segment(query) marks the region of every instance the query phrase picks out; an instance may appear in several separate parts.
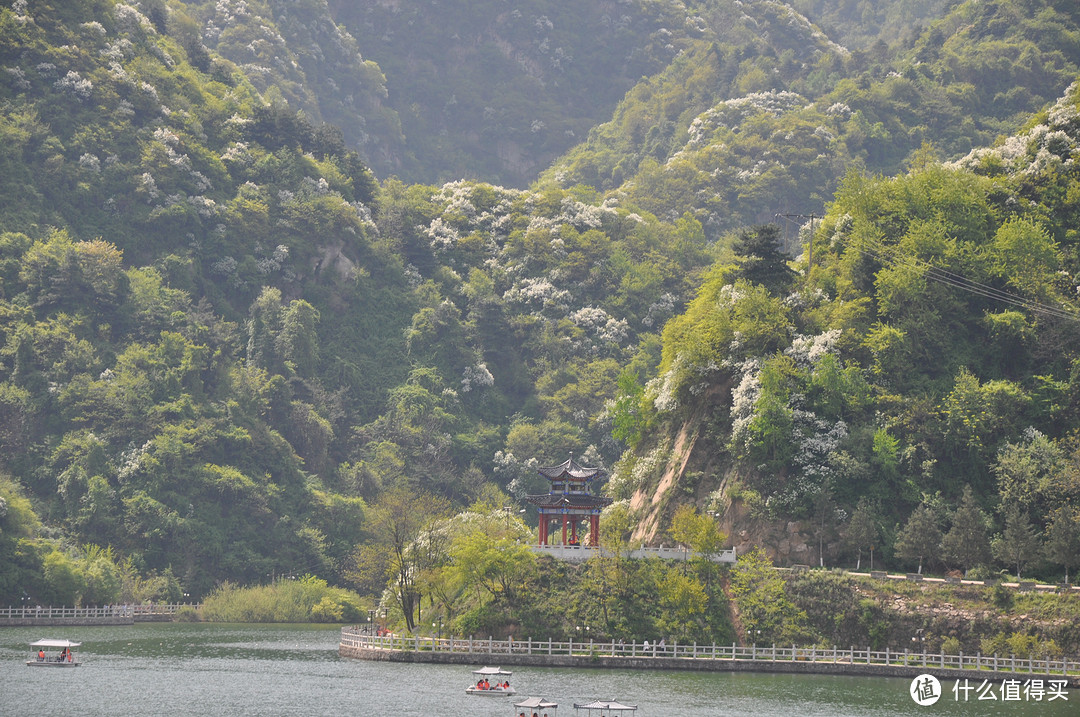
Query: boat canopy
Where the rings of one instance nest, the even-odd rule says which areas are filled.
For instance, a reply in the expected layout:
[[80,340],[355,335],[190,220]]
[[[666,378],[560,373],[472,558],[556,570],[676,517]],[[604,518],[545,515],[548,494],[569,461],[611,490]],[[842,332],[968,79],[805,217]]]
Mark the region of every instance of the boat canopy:
[[636,705],[627,705],[614,701],[602,701],[598,700],[589,703],[581,704],[574,703],[575,710],[587,710],[591,716],[593,710],[597,710],[601,716],[622,712],[629,712],[638,710]]
[[499,667],[484,667],[473,671],[474,674],[487,676],[500,675],[513,675],[512,671],[508,671],[504,670]]
[[557,708],[557,703],[551,702],[539,697],[532,697],[520,702],[514,703],[514,706],[518,708],[539,709],[544,709],[548,710]]
[[81,646],[81,642],[75,642],[67,640],[47,639],[43,639],[32,643],[30,643],[30,647],[39,648],[71,648]]

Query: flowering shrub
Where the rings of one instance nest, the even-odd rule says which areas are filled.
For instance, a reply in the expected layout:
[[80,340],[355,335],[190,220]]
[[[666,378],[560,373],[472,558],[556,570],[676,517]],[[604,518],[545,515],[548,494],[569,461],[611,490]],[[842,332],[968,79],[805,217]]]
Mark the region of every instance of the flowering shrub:
[[83,79],[77,71],[68,71],[64,77],[56,81],[54,85],[57,89],[65,92],[84,102],[90,99],[92,95],[93,85],[89,79]]
[[964,157],[946,166],[984,172],[1003,170],[1023,175],[1035,175],[1047,172],[1065,171],[1074,166],[1077,156],[1080,152],[1080,112],[1077,99],[1080,95],[1080,83],[1074,83],[1049,111],[1045,122],[1037,124],[1021,134],[1010,136],[994,148],[977,148]]
[[475,388],[480,388],[494,385],[494,379],[487,367],[485,363],[481,361],[474,365],[469,366],[465,369],[461,380],[462,392],[468,393]]
[[805,107],[807,100],[796,92],[771,90],[767,92],[752,93],[742,97],[723,101],[700,115],[692,121],[688,129],[689,139],[687,144],[691,146],[703,144],[718,128],[734,129],[753,116],[763,114],[774,116]]

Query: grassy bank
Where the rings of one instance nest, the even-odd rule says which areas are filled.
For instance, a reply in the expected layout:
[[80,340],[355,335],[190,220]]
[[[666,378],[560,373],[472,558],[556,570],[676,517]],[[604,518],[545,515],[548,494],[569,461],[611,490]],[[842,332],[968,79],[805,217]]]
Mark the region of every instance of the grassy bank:
[[831,571],[809,571],[790,575],[785,590],[797,606],[805,611],[808,627],[821,644],[842,646],[868,644],[872,647],[952,653],[1014,654],[1018,657],[1055,657],[1080,654],[1080,594],[1026,593],[1000,586],[959,585],[919,582],[884,581]]

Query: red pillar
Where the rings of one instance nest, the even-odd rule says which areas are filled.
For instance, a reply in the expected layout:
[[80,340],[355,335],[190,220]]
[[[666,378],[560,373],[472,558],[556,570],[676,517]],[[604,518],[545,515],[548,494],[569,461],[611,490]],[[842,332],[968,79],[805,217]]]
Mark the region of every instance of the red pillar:
[[571,542],[577,544],[577,538],[576,534],[577,530],[578,519],[575,517],[571,524]]
[[568,517],[565,513],[562,517],[562,545],[566,545],[567,541],[567,523]]
[[540,520],[538,526],[538,544],[542,546],[546,544],[546,524],[545,517],[541,511]]

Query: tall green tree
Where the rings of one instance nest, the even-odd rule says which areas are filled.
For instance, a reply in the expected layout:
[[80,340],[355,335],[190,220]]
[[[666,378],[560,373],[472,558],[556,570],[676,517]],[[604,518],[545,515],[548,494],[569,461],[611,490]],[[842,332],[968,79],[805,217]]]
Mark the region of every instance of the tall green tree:
[[918,573],[921,574],[924,562],[933,562],[941,555],[943,536],[933,509],[924,502],[917,506],[897,535],[894,550],[896,556],[904,560],[918,560]]
[[958,565],[966,572],[977,565],[986,563],[990,557],[990,545],[987,533],[987,516],[977,503],[971,486],[965,486],[960,503],[951,516],[951,527],[944,537],[942,544],[943,554],[946,560]]
[[857,559],[856,570],[860,570],[862,550],[867,549],[871,556],[870,569],[873,570],[873,552],[879,539],[879,531],[877,517],[869,499],[864,496],[859,501],[849,522],[846,537],[848,544],[857,550]]
[[417,627],[417,609],[421,596],[418,589],[418,578],[430,567],[437,547],[446,538],[433,530],[433,523],[449,514],[449,504],[446,499],[420,490],[415,491],[403,482],[384,492],[372,509],[369,524],[372,533],[371,544],[359,548],[353,562],[357,570],[352,575],[352,580],[358,587],[384,584],[402,613],[407,630],[412,631]]
[[1005,524],[1003,532],[994,538],[991,544],[992,551],[995,558],[1007,564],[1015,566],[1017,578],[1021,577],[1023,567],[1040,556],[1043,547],[1026,511],[1022,513],[1019,506],[1011,502],[1005,509]]
[[747,641],[755,643],[782,643],[801,642],[806,630],[806,613],[795,605],[786,593],[783,578],[774,568],[771,561],[761,548],[757,548],[741,556],[731,572],[731,589],[741,621],[747,632]]
[[1046,551],[1048,559],[1064,568],[1065,572],[1065,583],[1069,582],[1069,569],[1080,564],[1080,510],[1073,506],[1067,505],[1060,507],[1052,513],[1047,533]]
[[502,601],[507,606],[511,619],[527,580],[534,574],[535,555],[528,546],[508,538],[497,538],[479,531],[470,531],[454,539],[450,549],[450,556],[465,588],[485,592],[493,599]]
[[781,249],[779,226],[772,224],[758,226],[741,231],[733,245],[733,249],[739,259],[738,274],[750,283],[762,285],[775,295],[783,295],[790,286],[795,274],[789,265],[790,258]]
[[23,495],[19,486],[7,476],[0,474],[0,605],[19,605],[25,597],[37,597],[29,595],[42,571],[41,558],[30,548],[40,526],[40,520],[33,510],[30,501]]

